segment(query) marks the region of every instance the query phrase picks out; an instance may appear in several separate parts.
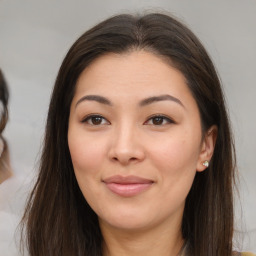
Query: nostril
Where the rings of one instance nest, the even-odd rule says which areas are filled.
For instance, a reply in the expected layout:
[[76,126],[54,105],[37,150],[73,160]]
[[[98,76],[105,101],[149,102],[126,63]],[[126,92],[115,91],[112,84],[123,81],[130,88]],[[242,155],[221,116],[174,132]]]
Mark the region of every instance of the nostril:
[[139,162],[143,160],[145,156],[144,152],[141,148],[137,148],[131,147],[130,148],[124,147],[119,147],[119,148],[115,146],[115,147],[113,146],[108,153],[108,157],[110,161],[117,163],[119,162],[122,164],[126,165],[130,163],[134,163]]
[[134,162],[138,160],[136,157],[130,157],[132,158],[127,157],[129,158],[121,157],[113,157],[112,160],[116,162],[124,162],[129,163],[130,162]]

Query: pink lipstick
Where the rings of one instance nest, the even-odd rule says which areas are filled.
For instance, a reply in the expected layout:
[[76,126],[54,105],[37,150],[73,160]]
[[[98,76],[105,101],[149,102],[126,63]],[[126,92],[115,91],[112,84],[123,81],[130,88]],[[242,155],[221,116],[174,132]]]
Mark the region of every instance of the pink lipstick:
[[126,197],[130,197],[135,196],[148,189],[149,189],[154,182],[151,180],[135,176],[129,176],[123,177],[125,176],[115,175],[117,176],[112,176],[103,180],[109,190],[114,193],[120,196]]

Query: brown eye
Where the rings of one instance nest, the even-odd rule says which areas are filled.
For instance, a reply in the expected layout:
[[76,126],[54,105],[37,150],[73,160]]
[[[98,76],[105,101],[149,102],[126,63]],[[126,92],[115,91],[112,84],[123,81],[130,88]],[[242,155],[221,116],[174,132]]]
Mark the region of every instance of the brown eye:
[[97,116],[91,118],[91,123],[94,125],[98,125],[102,123],[102,119],[104,118]]
[[157,116],[154,116],[148,119],[144,124],[149,125],[159,126],[173,123],[175,122],[171,119],[165,116],[159,115],[155,115]]
[[102,125],[109,124],[109,122],[103,117],[99,115],[92,115],[87,117],[81,122],[86,123],[92,125],[99,126],[97,125]]
[[164,118],[162,117],[156,117],[152,118],[152,123],[155,125],[159,125],[163,124]]

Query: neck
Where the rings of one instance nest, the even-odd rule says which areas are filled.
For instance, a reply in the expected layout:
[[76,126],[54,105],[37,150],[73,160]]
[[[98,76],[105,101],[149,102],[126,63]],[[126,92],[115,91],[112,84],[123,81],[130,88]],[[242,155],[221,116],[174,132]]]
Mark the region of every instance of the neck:
[[152,230],[139,230],[127,231],[119,230],[112,227],[105,228],[101,226],[102,233],[104,238],[103,251],[103,256],[142,256],[140,255],[154,256],[158,255],[165,256],[178,256],[184,243],[181,232],[181,227],[174,228],[173,230],[166,230],[166,227],[159,226],[151,229]]

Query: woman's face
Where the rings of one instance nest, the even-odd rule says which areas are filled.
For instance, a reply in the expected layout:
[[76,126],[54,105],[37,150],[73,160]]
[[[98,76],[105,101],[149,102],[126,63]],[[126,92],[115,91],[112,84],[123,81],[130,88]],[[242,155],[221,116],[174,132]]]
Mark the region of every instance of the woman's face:
[[100,57],[84,70],[79,78],[70,111],[68,142],[75,173],[80,188],[86,200],[99,217],[100,225],[130,230],[151,228],[158,225],[170,227],[175,223],[181,223],[185,200],[193,182],[196,171],[203,171],[205,167],[202,164],[204,160],[209,160],[213,146],[213,139],[211,133],[202,136],[199,111],[196,103],[189,90],[184,77],[181,72],[172,67],[156,55],[143,51],[135,51],[127,54],[110,54]]

